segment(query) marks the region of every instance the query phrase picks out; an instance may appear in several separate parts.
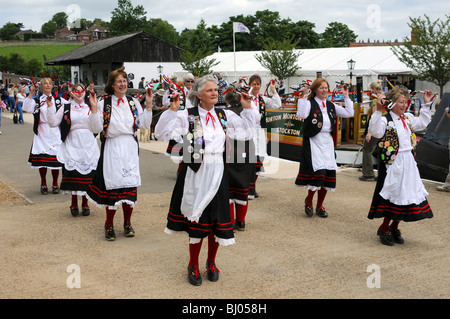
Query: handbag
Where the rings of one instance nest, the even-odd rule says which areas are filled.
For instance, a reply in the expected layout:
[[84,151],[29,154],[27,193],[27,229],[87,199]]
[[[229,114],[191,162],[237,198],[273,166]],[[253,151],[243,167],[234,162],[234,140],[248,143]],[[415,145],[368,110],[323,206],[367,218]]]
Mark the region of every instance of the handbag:
[[13,117],[13,123],[16,124],[18,123],[18,117],[17,112],[14,112]]

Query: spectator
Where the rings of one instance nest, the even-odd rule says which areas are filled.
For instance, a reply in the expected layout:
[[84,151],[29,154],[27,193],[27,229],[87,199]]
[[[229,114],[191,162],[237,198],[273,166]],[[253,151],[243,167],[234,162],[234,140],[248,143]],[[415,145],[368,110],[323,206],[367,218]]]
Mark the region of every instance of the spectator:
[[26,97],[24,87],[20,86],[19,89],[19,91],[16,96],[16,110],[17,110],[19,114],[19,118],[18,121],[20,124],[24,124],[23,113],[22,106],[23,108],[23,102],[25,101]]

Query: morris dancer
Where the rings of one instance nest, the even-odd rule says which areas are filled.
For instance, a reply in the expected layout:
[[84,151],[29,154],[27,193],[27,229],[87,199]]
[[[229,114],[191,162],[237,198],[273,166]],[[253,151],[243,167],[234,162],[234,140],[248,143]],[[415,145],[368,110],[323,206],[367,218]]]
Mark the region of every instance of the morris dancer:
[[61,191],[58,185],[59,171],[63,165],[56,159],[61,145],[61,136],[59,127],[50,127],[48,123],[47,114],[47,110],[48,106],[46,101],[48,100],[59,109],[62,104],[70,103],[62,98],[52,96],[53,81],[49,78],[43,78],[39,83],[43,94],[39,97],[33,98],[36,94],[37,87],[35,83],[31,86],[29,96],[24,100],[22,108],[24,112],[32,113],[34,117],[33,131],[34,133],[32,146],[28,161],[33,168],[38,168],[41,179],[40,192],[44,195],[48,193],[48,189],[46,181],[47,170],[50,169],[53,178],[52,189],[52,193],[57,194]]
[[199,270],[199,256],[202,244],[204,238],[208,237],[207,277],[211,281],[218,281],[219,273],[215,261],[219,245],[227,246],[234,243],[233,226],[230,219],[229,202],[229,187],[227,167],[224,157],[226,153],[226,130],[232,129],[245,131],[255,126],[257,121],[255,112],[251,111],[251,106],[247,96],[242,102],[244,109],[240,117],[233,112],[214,108],[218,100],[218,93],[217,80],[211,76],[205,76],[196,81],[188,97],[194,107],[179,112],[179,93],[171,103],[170,108],[162,114],[154,132],[157,138],[166,141],[173,139],[183,144],[183,160],[172,195],[166,230],[169,234],[180,231],[184,231],[188,233],[190,240],[189,248],[190,260],[188,266],[188,280],[193,285],[201,285],[202,279]]
[[328,190],[334,191],[336,186],[336,174],[337,166],[335,158],[333,135],[335,131],[337,116],[347,118],[354,116],[353,102],[349,98],[348,87],[343,86],[343,93],[345,100],[345,108],[326,99],[329,91],[329,84],[324,78],[317,78],[312,84],[310,88],[306,87],[304,96],[298,101],[297,117],[304,119],[303,128],[303,145],[300,160],[300,166],[298,175],[295,182],[296,185],[307,187],[308,194],[305,200],[305,212],[308,217],[313,216],[313,199],[314,195],[318,190],[318,196],[316,208],[316,213],[319,217],[326,218],[328,214],[323,205]]
[[388,106],[389,112],[383,117],[382,112],[384,95],[378,96],[376,111],[372,116],[369,125],[369,132],[373,137],[380,138],[379,145],[379,168],[378,179],[373,196],[372,202],[368,216],[368,219],[383,218],[383,222],[376,233],[380,238],[380,242],[385,245],[391,246],[395,243],[402,244],[404,240],[398,227],[400,221],[410,222],[433,217],[433,214],[426,198],[428,194],[421,180],[418,168],[413,155],[415,140],[414,131],[424,130],[431,121],[431,91],[425,91],[424,96],[425,105],[421,108],[419,118],[409,113],[405,113],[408,105],[408,90],[403,87],[396,87],[387,92],[386,97],[390,102]]
[[82,216],[89,216],[90,210],[86,194],[96,169],[100,153],[96,139],[88,127],[88,119],[90,111],[89,107],[85,102],[86,91],[82,84],[76,84],[70,94],[72,98],[70,103],[64,105],[57,111],[55,106],[48,101],[49,105],[47,112],[48,122],[51,127],[60,127],[62,144],[57,155],[58,161],[64,164],[62,171],[62,178],[60,189],[72,194],[72,199],[70,209],[72,216],[77,216],[79,212],[77,200],[77,195],[82,196]]
[[101,145],[100,157],[94,177],[87,194],[90,199],[100,207],[106,207],[105,236],[106,240],[113,241],[116,237],[114,227],[114,216],[121,203],[124,216],[124,233],[126,237],[133,237],[135,232],[131,225],[131,217],[137,198],[137,187],[141,185],[141,179],[139,165],[139,151],[137,133],[138,128],[148,129],[152,121],[152,93],[150,88],[146,90],[146,106],[144,110],[138,100],[126,95],[128,84],[126,72],[123,67],[110,73],[104,92],[110,95],[97,102],[95,93],[90,95],[91,112],[88,123],[89,129],[94,133],[100,133]]
[[[255,167],[256,157],[252,131],[246,132],[237,131],[233,130],[229,130],[229,139],[231,147],[230,152],[230,158],[228,167],[230,190],[230,213],[232,222],[238,231],[244,231],[246,226],[245,221],[248,209],[248,199],[250,184],[254,181],[255,173]],[[233,88],[230,88],[226,94],[224,99],[227,106],[225,109],[235,112],[238,116],[244,110],[240,100],[240,94],[236,92]]]
[[276,90],[276,81],[270,81],[269,88],[272,94],[271,97],[260,95],[261,84],[262,82],[261,78],[258,74],[254,74],[249,78],[250,94],[252,105],[252,109],[259,114],[260,120],[256,128],[256,131],[254,135],[254,140],[256,151],[257,162],[256,163],[256,174],[250,188],[249,199],[252,199],[259,196],[256,190],[256,183],[258,176],[264,174],[264,166],[263,168],[264,157],[267,156],[267,144],[265,128],[266,128],[266,109],[275,109],[281,107],[281,99]]

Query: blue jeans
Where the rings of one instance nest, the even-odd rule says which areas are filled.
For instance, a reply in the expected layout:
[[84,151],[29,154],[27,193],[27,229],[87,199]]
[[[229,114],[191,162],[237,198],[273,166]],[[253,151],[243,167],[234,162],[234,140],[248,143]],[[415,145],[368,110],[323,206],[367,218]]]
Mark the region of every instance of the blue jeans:
[[22,107],[23,103],[24,102],[17,102],[17,108],[19,115],[19,122],[20,124],[24,124],[23,115]]
[[10,108],[10,112],[13,113],[14,111],[15,102],[15,98],[10,96],[9,98],[8,96],[8,103]]

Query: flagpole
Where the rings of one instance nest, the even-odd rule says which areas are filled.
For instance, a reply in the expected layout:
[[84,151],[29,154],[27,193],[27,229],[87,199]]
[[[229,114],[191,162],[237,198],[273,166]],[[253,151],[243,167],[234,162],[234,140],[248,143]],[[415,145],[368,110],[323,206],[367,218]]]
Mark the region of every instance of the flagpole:
[[232,29],[233,35],[233,44],[234,60],[234,74],[236,78],[236,59],[235,44],[235,37],[234,22],[233,23],[233,31]]

